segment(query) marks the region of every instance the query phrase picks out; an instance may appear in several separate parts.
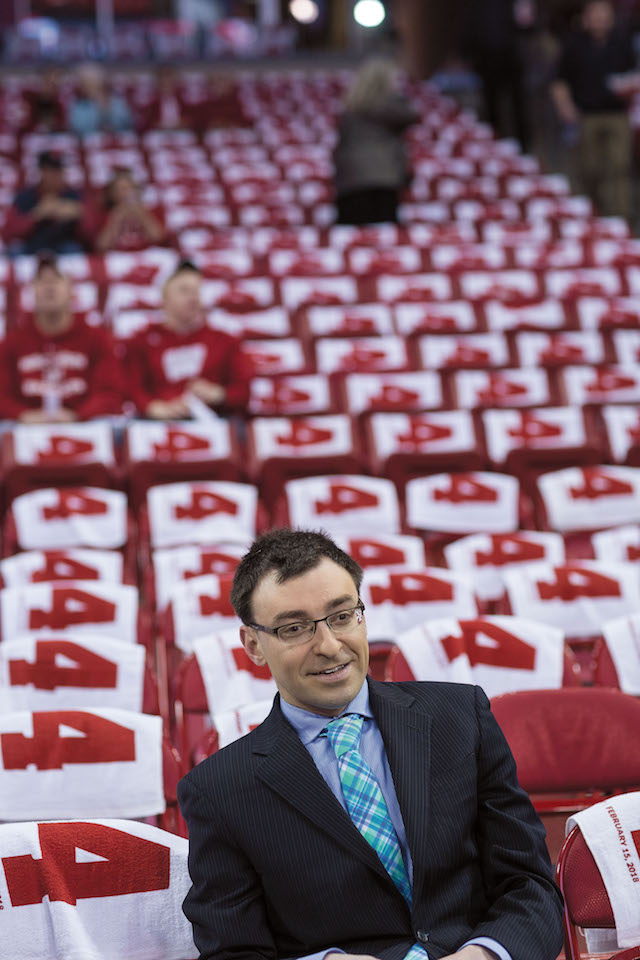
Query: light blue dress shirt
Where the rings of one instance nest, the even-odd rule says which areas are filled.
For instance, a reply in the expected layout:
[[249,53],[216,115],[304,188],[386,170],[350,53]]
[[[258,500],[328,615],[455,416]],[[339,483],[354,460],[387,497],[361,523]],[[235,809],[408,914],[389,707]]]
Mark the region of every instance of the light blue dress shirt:
[[72,102],[69,111],[69,128],[80,137],[99,132],[121,132],[131,130],[133,126],[132,115],[124,98],[112,93],[103,109],[93,100],[85,98],[78,98]]
[[[413,875],[412,862],[401,812],[399,806],[382,736],[371,711],[368,686],[365,682],[356,696],[340,714],[356,713],[365,717],[360,743],[360,752],[371,768],[379,784],[400,844],[409,882],[412,883]],[[328,739],[320,735],[327,725],[328,718],[289,704],[281,696],[280,703],[282,713],[295,729],[300,739],[310,754],[323,778],[344,809],[348,812],[339,776],[337,759]],[[476,944],[492,951],[501,960],[512,960],[510,953],[499,943],[488,937],[478,937],[470,940],[461,946]],[[345,952],[336,947],[329,947],[319,952],[307,955],[299,960],[322,960],[331,952]]]

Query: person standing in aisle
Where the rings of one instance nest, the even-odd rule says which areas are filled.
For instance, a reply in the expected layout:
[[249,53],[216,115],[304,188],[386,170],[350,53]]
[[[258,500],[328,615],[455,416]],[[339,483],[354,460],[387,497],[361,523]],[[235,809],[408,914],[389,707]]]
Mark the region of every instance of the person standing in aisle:
[[401,191],[410,183],[410,175],[403,135],[408,127],[418,121],[419,115],[408,99],[397,88],[398,69],[389,61],[372,60],[364,65],[357,74],[345,100],[344,111],[338,122],[338,139],[334,154],[336,200],[338,212],[338,223],[355,225],[382,222],[397,222],[397,210]]

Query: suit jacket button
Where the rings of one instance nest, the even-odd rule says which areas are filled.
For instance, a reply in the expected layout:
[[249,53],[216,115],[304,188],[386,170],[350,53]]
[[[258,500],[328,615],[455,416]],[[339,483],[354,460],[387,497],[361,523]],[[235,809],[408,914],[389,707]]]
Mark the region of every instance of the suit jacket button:
[[426,943],[429,939],[429,934],[422,929],[419,929],[416,934],[418,940],[422,943]]

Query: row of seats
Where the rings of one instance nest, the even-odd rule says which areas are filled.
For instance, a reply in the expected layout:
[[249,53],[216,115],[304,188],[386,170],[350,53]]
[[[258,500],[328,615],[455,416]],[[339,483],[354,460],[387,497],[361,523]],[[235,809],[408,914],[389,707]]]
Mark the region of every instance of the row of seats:
[[[634,461],[633,303],[637,250],[621,221],[598,221],[584,202],[566,196],[566,183],[540,178],[510,145],[499,145],[446,102],[424,99],[435,108],[410,147],[418,171],[412,214],[427,220],[404,231],[394,227],[254,233],[195,227],[214,250],[202,259],[246,337],[256,322],[255,310],[276,310],[248,341],[255,356],[302,360],[334,355],[335,366],[279,380],[277,363],[255,380],[279,404],[322,400],[375,414],[365,422],[341,414],[302,419],[259,417],[249,424],[245,448],[226,423],[131,424],[120,459],[110,434],[98,426],[15,429],[2,449],[7,494],[0,593],[1,659],[16,710],[56,710],[73,689],[85,695],[68,711],[149,710],[182,753],[182,770],[261,721],[273,695],[273,678],[254,666],[240,646],[228,594],[233,569],[256,531],[280,521],[324,526],[366,567],[362,593],[372,642],[372,672],[390,680],[413,676],[480,681],[493,696],[533,686],[574,686],[588,681],[639,693],[637,649],[634,647],[640,583],[634,562],[640,548],[637,467],[605,464],[609,409],[624,438],[612,459]],[[254,107],[264,111],[254,131],[216,132],[216,149],[300,148],[285,155],[295,175],[322,169],[309,143],[325,127],[329,144],[336,89],[318,122],[290,121],[275,108],[279,88],[255,89]],[[101,292],[122,281],[134,288],[118,307],[143,312],[158,306],[144,300],[172,253],[141,255],[138,260],[76,258],[76,278]],[[419,406],[456,402],[469,373],[491,394],[493,407],[508,397],[521,396],[529,380],[547,384],[546,400],[475,416],[467,409],[420,411]],[[380,373],[374,365],[406,349],[406,334],[424,336],[409,348],[433,366],[420,372]],[[200,160],[168,167],[180,190],[198,182],[215,188],[212,165],[204,181],[197,175]],[[559,390],[583,366],[604,392],[584,391],[582,400]],[[30,261],[18,260],[4,273],[11,296],[29,279]],[[534,361],[555,347],[562,371],[550,377]],[[264,157],[245,165],[235,183],[265,182],[259,173]],[[491,321],[490,339],[470,341],[458,337]],[[25,720],[13,721],[8,733],[39,741]],[[542,219],[525,230],[518,224],[535,203]],[[521,438],[527,457],[503,465]],[[341,388],[329,372],[347,363]],[[268,265],[271,276],[241,276]],[[123,717],[100,717],[132,731]],[[594,360],[620,369],[591,371]],[[486,471],[488,438],[495,472]],[[485,177],[468,192],[462,180]],[[540,410],[539,402],[568,405]]]

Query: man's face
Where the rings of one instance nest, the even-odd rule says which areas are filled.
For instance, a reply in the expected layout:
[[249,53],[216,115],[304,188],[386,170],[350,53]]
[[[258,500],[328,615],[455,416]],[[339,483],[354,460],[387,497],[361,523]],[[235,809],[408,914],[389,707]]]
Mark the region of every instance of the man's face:
[[[369,652],[364,619],[344,634],[335,634],[325,622],[317,624],[314,636],[305,643],[290,646],[274,635],[245,626],[241,627],[241,638],[249,656],[255,664],[268,664],[282,698],[293,705],[320,715],[336,716],[356,695],[365,679],[369,660]],[[252,620],[264,626],[274,627],[305,619],[316,619],[355,606],[359,600],[354,580],[345,569],[328,558],[323,558],[316,567],[305,573],[280,584],[276,582],[275,572],[266,575],[258,584],[252,595]],[[337,672],[326,673],[337,667]]]
[[60,168],[52,166],[43,166],[40,170],[40,189],[42,193],[55,195],[59,194],[64,190],[65,184],[65,178],[64,171]]
[[185,271],[180,273],[169,281],[164,292],[164,305],[166,314],[171,324],[179,328],[187,329],[200,324],[202,317],[202,308],[200,298],[200,278],[196,272]]
[[59,314],[66,313],[70,307],[71,301],[71,288],[69,280],[52,267],[47,266],[42,268],[34,279],[33,287],[34,293],[34,306],[36,315],[41,314]]
[[605,38],[614,26],[614,11],[612,5],[606,0],[595,0],[585,8],[583,15],[583,20],[584,28],[595,38]]

